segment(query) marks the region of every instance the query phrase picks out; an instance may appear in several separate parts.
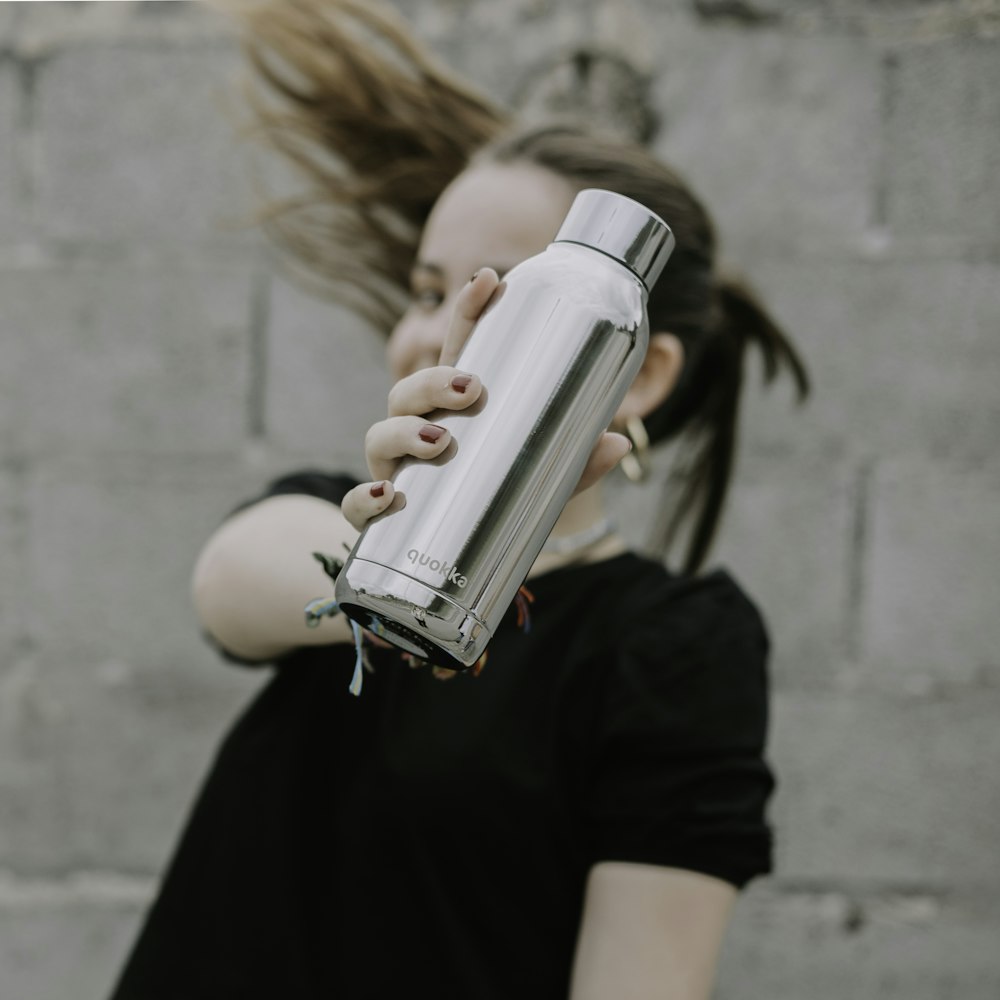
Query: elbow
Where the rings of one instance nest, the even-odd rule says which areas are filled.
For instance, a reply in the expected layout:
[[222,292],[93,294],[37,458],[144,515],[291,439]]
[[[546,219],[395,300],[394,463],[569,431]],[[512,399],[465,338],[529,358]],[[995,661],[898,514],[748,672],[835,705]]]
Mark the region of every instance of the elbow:
[[217,603],[215,599],[216,588],[215,569],[211,542],[201,552],[195,565],[190,582],[190,595],[195,614],[201,629],[218,642],[216,622]]
[[255,634],[252,619],[239,583],[244,573],[231,554],[211,539],[199,556],[193,571],[190,584],[190,593],[195,615],[202,631],[217,645],[226,652],[242,660],[261,661],[272,659],[282,651]]

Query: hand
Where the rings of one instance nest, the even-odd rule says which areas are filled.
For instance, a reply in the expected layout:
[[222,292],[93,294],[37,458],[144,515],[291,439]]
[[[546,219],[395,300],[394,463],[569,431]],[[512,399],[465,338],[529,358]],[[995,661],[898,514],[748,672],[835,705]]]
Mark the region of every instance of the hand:
[[[398,381],[389,393],[388,418],[373,425],[366,436],[365,448],[369,470],[375,481],[361,484],[346,494],[340,506],[344,516],[360,532],[368,521],[388,509],[396,495],[391,480],[400,459],[409,456],[429,460],[443,453],[451,442],[451,433],[444,428],[430,423],[422,416],[437,409],[462,410],[472,406],[480,397],[484,386],[477,375],[461,371],[453,366],[467,338],[500,284],[496,271],[483,267],[459,294],[437,366],[418,371]],[[591,486],[616,465],[631,448],[625,435],[607,432],[600,437],[591,454],[574,494]]]

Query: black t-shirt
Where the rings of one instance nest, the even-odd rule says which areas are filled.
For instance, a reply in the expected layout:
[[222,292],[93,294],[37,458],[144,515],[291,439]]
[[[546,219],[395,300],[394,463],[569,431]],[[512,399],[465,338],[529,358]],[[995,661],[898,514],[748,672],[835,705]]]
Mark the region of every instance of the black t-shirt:
[[[588,869],[598,861],[619,860],[692,869],[739,885],[770,868],[770,833],[763,813],[774,782],[763,757],[767,714],[766,635],[759,614],[730,577],[719,571],[697,579],[673,577],[657,563],[626,553],[601,563],[564,568],[531,579],[530,628],[518,627],[513,608],[494,636],[484,672],[443,681],[406,665],[395,650],[374,650],[359,698],[347,691],[356,656],[349,645],[302,649],[286,657],[223,743],[113,1000],[392,998],[415,993],[459,1000],[565,998]],[[338,503],[351,481],[312,473],[281,480],[271,493],[306,492]]]

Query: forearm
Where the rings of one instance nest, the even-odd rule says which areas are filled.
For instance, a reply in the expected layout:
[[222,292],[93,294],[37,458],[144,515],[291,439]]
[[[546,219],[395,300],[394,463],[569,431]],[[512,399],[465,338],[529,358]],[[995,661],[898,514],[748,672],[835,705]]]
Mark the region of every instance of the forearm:
[[336,506],[313,496],[283,495],[265,499],[228,519],[208,541],[199,556],[193,575],[192,590],[196,612],[204,629],[226,650],[248,660],[267,660],[297,647],[352,640],[350,629],[344,617],[324,618],[316,629],[305,624],[304,607],[311,600],[332,595],[332,582],[311,554],[317,551],[343,558],[357,535]]

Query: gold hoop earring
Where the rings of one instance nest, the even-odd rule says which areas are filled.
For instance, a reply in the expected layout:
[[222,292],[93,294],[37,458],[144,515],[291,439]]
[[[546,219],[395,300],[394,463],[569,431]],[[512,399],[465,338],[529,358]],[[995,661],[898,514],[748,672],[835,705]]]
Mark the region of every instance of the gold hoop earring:
[[646,479],[650,470],[650,461],[649,456],[650,444],[648,435],[642,419],[637,416],[631,416],[625,420],[625,433],[632,444],[632,450],[621,460],[620,465],[627,478],[634,483],[640,483]]

